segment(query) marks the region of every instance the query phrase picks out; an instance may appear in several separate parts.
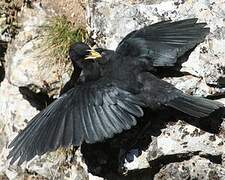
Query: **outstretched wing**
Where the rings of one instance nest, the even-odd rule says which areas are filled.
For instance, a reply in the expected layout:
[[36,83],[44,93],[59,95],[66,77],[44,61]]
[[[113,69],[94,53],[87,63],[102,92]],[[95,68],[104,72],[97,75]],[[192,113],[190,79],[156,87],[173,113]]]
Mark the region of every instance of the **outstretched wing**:
[[124,56],[144,57],[150,60],[153,66],[157,67],[166,66],[170,67],[171,66],[175,66],[177,62],[177,58],[183,55],[184,53],[193,48],[198,44],[204,41],[205,36],[209,33],[210,28],[205,28],[206,23],[196,23],[198,19],[194,18],[195,19],[189,19],[175,22],[167,21],[157,23],[132,32],[129,34],[121,41],[116,50],[116,52]]
[[92,83],[90,82],[73,88],[64,94],[33,118],[22,132],[16,136],[9,146],[9,148],[12,148],[9,154],[8,158],[12,158],[10,164],[14,163],[19,158],[18,164],[20,164],[31,159],[36,155],[41,155],[49,151],[53,151],[60,147],[65,147],[73,144],[74,145],[79,146],[84,141],[88,143],[92,143],[104,140],[104,138],[110,138],[115,134],[130,128],[136,124],[136,120],[135,117],[139,117],[143,115],[143,112],[141,108],[142,102],[136,97],[130,93],[123,90],[113,85],[108,82],[99,80],[99,81]]

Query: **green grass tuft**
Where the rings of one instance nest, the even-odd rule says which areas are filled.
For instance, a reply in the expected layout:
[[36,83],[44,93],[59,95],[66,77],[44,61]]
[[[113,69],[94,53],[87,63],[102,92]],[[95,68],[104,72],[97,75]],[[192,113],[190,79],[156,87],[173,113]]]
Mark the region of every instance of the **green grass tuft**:
[[50,50],[51,56],[57,61],[54,63],[63,62],[65,63],[68,55],[68,50],[71,45],[76,42],[85,42],[88,38],[88,34],[86,30],[82,27],[75,27],[72,23],[67,20],[65,16],[59,16],[51,19],[50,23],[46,26],[46,34],[45,43]]

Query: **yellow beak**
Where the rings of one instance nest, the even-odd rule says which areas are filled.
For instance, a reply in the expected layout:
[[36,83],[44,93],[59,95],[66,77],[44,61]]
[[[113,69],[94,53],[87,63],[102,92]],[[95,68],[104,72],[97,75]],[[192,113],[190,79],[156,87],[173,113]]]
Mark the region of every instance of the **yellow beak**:
[[86,56],[85,60],[92,59],[94,60],[102,57],[100,53],[99,53],[93,49],[89,50],[87,51],[89,51],[89,55],[87,55],[87,58]]

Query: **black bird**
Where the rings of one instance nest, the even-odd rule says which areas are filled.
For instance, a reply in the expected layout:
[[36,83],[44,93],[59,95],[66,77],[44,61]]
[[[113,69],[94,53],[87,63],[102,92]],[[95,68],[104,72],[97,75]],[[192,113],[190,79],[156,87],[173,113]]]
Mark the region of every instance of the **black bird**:
[[14,140],[10,143],[9,148],[12,148],[8,156],[13,164],[19,158],[18,164],[31,160],[36,155],[42,155],[47,152],[55,150],[60,147],[66,147],[71,145],[80,146],[82,142],[91,143],[102,141],[107,138],[111,138],[115,134],[120,133],[124,130],[127,130],[136,125],[136,118],[143,116],[143,107],[153,110],[164,108],[170,108],[175,109],[188,115],[195,118],[203,118],[208,116],[216,110],[225,106],[218,102],[198,97],[194,97],[183,93],[172,85],[158,78],[157,74],[165,68],[170,69],[176,69],[180,62],[177,60],[186,52],[193,48],[204,40],[205,36],[209,33],[209,28],[206,28],[206,23],[197,23],[197,19],[189,19],[175,22],[167,21],[160,22],[129,33],[119,44],[115,51],[98,48],[94,50],[84,43],[76,43],[69,49],[69,54],[74,66],[78,66],[83,71],[75,83],[56,100],[34,117],[23,131],[16,136]]

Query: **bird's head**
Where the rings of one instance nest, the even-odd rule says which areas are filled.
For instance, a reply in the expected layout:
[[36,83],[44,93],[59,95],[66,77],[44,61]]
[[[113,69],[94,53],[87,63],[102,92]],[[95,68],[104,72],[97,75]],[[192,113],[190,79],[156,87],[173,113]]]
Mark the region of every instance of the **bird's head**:
[[70,47],[69,51],[69,55],[73,63],[75,63],[82,68],[82,64],[88,62],[88,61],[90,62],[95,60],[101,58],[101,56],[100,52],[96,51],[97,50],[92,49],[87,45],[84,43],[76,43]]

